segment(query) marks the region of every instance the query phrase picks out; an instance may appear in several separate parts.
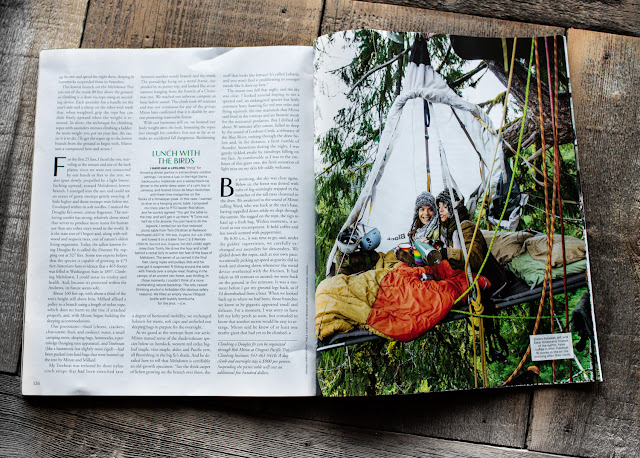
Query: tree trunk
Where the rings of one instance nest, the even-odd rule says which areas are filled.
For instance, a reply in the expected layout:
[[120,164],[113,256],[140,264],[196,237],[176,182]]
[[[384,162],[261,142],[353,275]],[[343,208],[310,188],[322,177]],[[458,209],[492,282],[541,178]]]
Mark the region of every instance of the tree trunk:
[[[531,77],[527,113],[523,136],[523,140],[530,138],[532,134],[536,134],[529,142],[540,139],[539,116],[539,103],[536,78],[533,74]],[[558,95],[558,145],[574,142],[574,134],[572,123],[569,94],[561,91]],[[527,69],[516,61],[514,67],[510,93],[510,97],[514,97],[520,106],[524,107],[526,92]],[[549,88],[545,83],[541,83],[542,95],[541,93],[545,135],[545,141],[548,146],[553,144],[553,138],[552,123],[549,94]],[[520,132],[521,122],[515,122],[503,132],[503,138],[516,150]],[[506,87],[508,83],[508,73],[504,72],[503,62],[486,60],[487,66],[492,72]],[[514,155],[510,150],[505,149],[507,156]],[[547,71],[543,67],[542,71]]]

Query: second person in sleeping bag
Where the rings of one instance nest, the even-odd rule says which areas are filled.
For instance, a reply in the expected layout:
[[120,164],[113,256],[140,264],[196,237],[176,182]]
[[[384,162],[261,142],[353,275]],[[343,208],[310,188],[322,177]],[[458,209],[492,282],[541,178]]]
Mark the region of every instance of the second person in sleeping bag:
[[[465,269],[465,259],[461,245],[454,213],[454,208],[457,210],[465,246],[469,256],[469,266],[472,272],[477,273],[488,252],[488,247],[482,234],[479,229],[471,245],[475,228],[475,224],[471,220],[463,199],[459,198],[457,192],[453,190],[455,205],[451,202],[449,190],[444,190],[437,196],[436,201],[438,207],[439,225],[439,239],[443,245],[441,249],[442,257],[448,260],[453,269]],[[506,274],[493,255],[489,254],[487,261],[481,273],[491,282],[491,288],[487,292],[489,297],[502,291],[507,282]]]

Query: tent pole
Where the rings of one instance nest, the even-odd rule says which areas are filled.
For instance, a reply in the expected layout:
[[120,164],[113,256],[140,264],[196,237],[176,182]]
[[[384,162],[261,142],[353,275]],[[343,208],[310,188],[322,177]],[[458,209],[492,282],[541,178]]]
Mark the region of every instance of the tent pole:
[[[423,99],[424,115],[424,125],[425,123],[424,131],[426,159],[427,183],[427,191],[431,193],[431,182],[429,154],[429,139],[428,128],[430,124],[430,114],[427,100]],[[433,209],[434,211],[437,209]]]
[[[456,208],[457,207],[457,203],[454,197],[453,190],[451,183],[452,178],[449,169],[445,150],[439,141],[439,147],[442,166],[444,185],[449,194],[452,205],[454,218],[456,222],[456,227],[462,252],[465,259],[467,258],[467,251],[463,236],[458,212]],[[473,280],[469,266],[466,271],[469,280],[469,284],[473,284]]]

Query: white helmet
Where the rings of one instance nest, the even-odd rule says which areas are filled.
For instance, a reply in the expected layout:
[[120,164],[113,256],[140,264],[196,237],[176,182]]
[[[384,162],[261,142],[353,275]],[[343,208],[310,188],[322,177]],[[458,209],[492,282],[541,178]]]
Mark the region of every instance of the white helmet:
[[340,251],[345,254],[350,254],[354,252],[357,248],[360,243],[361,237],[359,231],[355,228],[346,228],[338,234],[337,242],[337,246]]

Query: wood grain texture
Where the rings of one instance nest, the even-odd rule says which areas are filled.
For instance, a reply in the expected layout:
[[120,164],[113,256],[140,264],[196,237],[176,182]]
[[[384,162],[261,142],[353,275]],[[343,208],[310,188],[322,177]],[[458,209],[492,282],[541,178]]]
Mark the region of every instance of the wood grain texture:
[[[432,33],[442,33],[463,34],[493,37],[501,37],[545,35],[564,35],[566,30],[561,27],[552,27],[502,20],[482,18],[461,14],[454,14],[445,12],[398,6],[347,0],[326,0],[325,11],[323,16],[321,32],[323,34],[344,30],[364,28],[383,30],[406,31],[416,31]],[[480,2],[469,2],[475,5]]]
[[16,373],[19,361],[22,333],[23,304],[26,262],[26,252],[31,176],[38,56],[40,50],[59,47],[77,47],[80,42],[87,1],[60,1],[29,1],[0,4],[0,60],[2,71],[0,78],[0,210],[0,344],[0,372]]
[[116,47],[137,48],[146,47],[257,46],[280,45],[311,45],[318,32],[322,8],[322,0],[272,0],[259,2],[250,0],[213,0],[205,2],[194,0],[156,0],[145,2],[137,2],[133,0],[98,0],[90,2],[82,47]]
[[501,19],[564,27],[569,27],[629,35],[640,36],[640,0],[565,0],[561,1],[549,0],[488,0],[476,1],[454,0],[368,0],[375,2],[408,6]]
[[[577,51],[570,50],[572,76],[591,259],[605,380],[602,384],[559,388],[490,390],[368,399],[189,399],[67,398],[27,399],[20,397],[19,377],[0,375],[0,456],[373,456],[496,456],[549,457],[548,453],[491,447],[480,443],[530,448],[535,451],[593,456],[639,454],[639,330],[636,318],[640,301],[640,244],[638,126],[640,115],[638,40],[571,30],[570,45],[583,42]],[[310,44],[320,28],[324,33],[350,28],[372,27],[381,29],[443,31],[491,36],[564,33],[563,28],[538,26],[404,7],[339,0],[327,0],[321,25],[322,1],[153,1],[147,2],[91,0],[82,47],[236,46],[241,45]],[[10,3],[0,2],[0,97],[0,298],[0,372],[16,373],[19,360],[36,80],[38,50],[47,47],[79,47],[87,1],[54,1]],[[498,1],[448,2],[441,9],[481,14]],[[592,21],[591,15],[604,13],[575,10],[571,19],[531,19],[561,26]],[[618,5],[632,25],[637,11],[627,14],[628,0],[589,3],[608,8]]]
[[414,435],[393,433],[376,430],[341,426],[324,422],[244,413],[233,409],[204,407],[209,400],[158,398],[143,399],[111,398],[54,398],[24,399],[19,396],[19,382],[17,377],[0,375],[0,454],[4,457],[45,457],[52,456],[79,457],[114,457],[131,456],[160,457],[175,456],[204,457],[215,456],[248,457],[316,456],[324,458],[335,457],[405,456],[506,458],[511,457],[534,458],[550,458],[556,455],[445,440]]
[[524,449],[531,391],[523,388],[512,388],[475,391],[465,391],[365,398],[259,399],[238,399],[218,401],[229,407],[239,408],[247,411],[324,421],[333,424],[364,427],[373,429],[448,439],[520,448]]
[[561,388],[536,391],[533,404],[530,443],[532,449],[593,456],[632,456],[640,454],[640,340],[640,168],[640,98],[637,91],[640,86],[640,39],[570,29],[568,37],[568,50],[578,144],[578,155],[583,193],[595,308],[604,379],[604,383],[588,388]]

